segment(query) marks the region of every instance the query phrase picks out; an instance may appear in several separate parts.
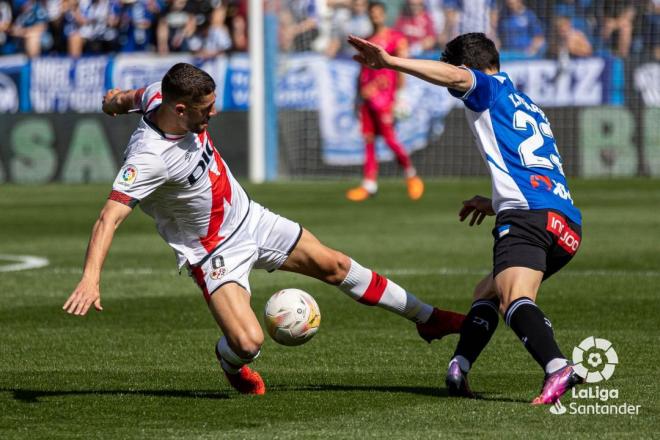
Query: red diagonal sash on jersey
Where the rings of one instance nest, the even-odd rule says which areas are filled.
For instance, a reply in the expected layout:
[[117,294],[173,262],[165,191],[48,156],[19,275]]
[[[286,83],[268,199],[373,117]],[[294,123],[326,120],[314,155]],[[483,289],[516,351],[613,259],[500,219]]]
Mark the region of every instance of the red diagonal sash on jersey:
[[205,137],[213,151],[213,156],[217,170],[216,174],[211,163],[208,168],[208,175],[211,183],[212,201],[209,224],[206,236],[200,238],[200,242],[208,252],[212,251],[225,237],[220,236],[220,231],[224,218],[224,203],[225,199],[230,205],[232,195],[231,190],[231,186],[222,160],[219,154],[215,149],[207,133],[205,132],[199,135],[199,139],[204,146]]

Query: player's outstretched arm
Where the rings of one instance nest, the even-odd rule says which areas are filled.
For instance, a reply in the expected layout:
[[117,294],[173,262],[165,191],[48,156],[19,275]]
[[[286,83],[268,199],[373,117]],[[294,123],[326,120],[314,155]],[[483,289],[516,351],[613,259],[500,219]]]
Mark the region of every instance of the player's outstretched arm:
[[67,313],[77,315],[85,315],[92,305],[100,312],[102,308],[100,298],[100,276],[102,267],[114,236],[115,230],[130,213],[132,209],[128,206],[112,200],[108,200],[101,212],[93,228],[86,255],[82,278],[75,289],[64,304],[63,308]]
[[120,114],[126,114],[136,110],[136,99],[141,90],[121,90],[117,88],[108,91],[104,97],[102,103],[102,111],[107,114],[113,117]]
[[473,78],[470,72],[464,69],[439,61],[412,59],[393,56],[387,53],[382,47],[361,38],[350,35],[347,40],[359,53],[354,56],[355,60],[373,69],[387,68],[415,76],[430,83],[463,92],[469,90],[473,84]]
[[492,205],[492,199],[477,195],[476,195],[473,198],[463,201],[463,205],[459,213],[460,222],[463,222],[471,213],[472,215],[469,225],[472,226],[475,224],[480,225],[486,216],[490,216],[495,215]]

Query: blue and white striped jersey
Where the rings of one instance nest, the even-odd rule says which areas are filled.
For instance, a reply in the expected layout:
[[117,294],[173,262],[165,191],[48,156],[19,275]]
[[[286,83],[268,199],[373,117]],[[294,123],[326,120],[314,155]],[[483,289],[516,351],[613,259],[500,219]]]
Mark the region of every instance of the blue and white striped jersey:
[[574,206],[562,167],[562,160],[558,151],[549,122],[543,111],[527,96],[516,89],[506,73],[500,72],[492,76],[473,69],[467,69],[473,76],[473,85],[466,93],[450,90],[450,94],[464,101],[467,119],[483,158],[488,166],[492,178],[493,207],[496,213],[508,209],[552,209],[560,211],[575,223],[581,224],[581,212]]
[[482,32],[489,35],[491,28],[497,23],[491,23],[491,14],[497,7],[495,0],[445,0],[444,4],[445,8],[450,9],[457,10],[460,15],[459,19],[458,34],[474,32]]

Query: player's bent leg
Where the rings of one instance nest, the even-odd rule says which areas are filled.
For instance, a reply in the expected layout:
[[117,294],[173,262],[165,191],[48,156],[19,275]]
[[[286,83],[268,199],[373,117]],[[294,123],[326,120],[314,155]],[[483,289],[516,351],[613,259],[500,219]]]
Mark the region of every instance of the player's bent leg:
[[303,230],[302,235],[296,246],[280,269],[304,274],[334,285],[355,300],[365,305],[381,307],[417,323],[420,336],[430,342],[434,339],[439,339],[448,334],[457,333],[464,319],[463,315],[438,309],[426,304],[391,280],[361,265],[342,253],[325,246],[307,230]]
[[460,330],[460,338],[453,356],[449,363],[445,382],[450,395],[464,397],[475,397],[468,384],[467,375],[470,369],[482,351],[489,342],[497,327],[499,320],[498,308],[499,302],[495,288],[492,272],[482,279],[477,285],[474,291],[474,300]]
[[247,365],[259,355],[264,336],[259,323],[250,305],[250,294],[237,283],[231,282],[223,285],[211,294],[208,305],[216,321],[224,334],[216,345],[216,355],[229,382],[238,391],[245,394],[265,394],[266,388],[262,378],[257,372],[250,369]]
[[350,258],[338,251],[332,249],[324,245],[309,231],[303,228],[300,238],[286,260],[278,269],[297,273],[312,277],[333,285],[339,285],[346,277],[350,269]]
[[552,404],[571,388],[580,383],[581,380],[558,347],[550,321],[535,303],[536,295],[543,278],[543,272],[525,267],[512,267],[504,270],[495,276],[495,284],[502,303],[501,309],[506,323],[516,334],[523,343],[526,349],[543,369],[546,375],[541,394],[531,403],[536,404]]

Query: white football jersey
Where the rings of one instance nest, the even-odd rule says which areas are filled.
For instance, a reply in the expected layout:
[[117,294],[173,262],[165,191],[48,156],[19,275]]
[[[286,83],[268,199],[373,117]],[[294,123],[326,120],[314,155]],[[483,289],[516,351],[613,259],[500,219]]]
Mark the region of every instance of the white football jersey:
[[130,139],[124,157],[124,163],[115,181],[109,198],[133,207],[139,203],[143,211],[154,219],[159,233],[175,251],[179,268],[187,262],[192,264],[198,263],[235,233],[248,214],[250,203],[249,198],[244,190],[232,175],[228,167],[214,147],[207,131],[200,134],[171,135],[163,132],[149,120],[149,114],[159,106],[162,100],[160,81],[140,91],[136,97],[136,108],[145,114]]

